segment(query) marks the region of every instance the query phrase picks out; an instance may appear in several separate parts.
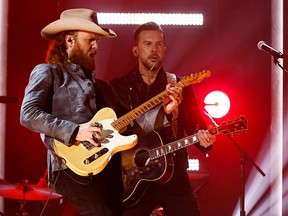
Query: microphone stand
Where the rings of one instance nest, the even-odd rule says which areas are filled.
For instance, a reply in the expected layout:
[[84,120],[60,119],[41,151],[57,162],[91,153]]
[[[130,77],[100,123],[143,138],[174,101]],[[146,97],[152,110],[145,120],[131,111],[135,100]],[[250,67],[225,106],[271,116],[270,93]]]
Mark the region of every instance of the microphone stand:
[[273,56],[273,63],[281,68],[286,74],[287,76],[288,74],[288,70],[283,67],[278,60],[279,57]]
[[232,137],[233,135],[229,134],[231,135],[227,135],[228,137],[232,142],[238,149],[240,153],[241,159],[240,158],[241,164],[241,179],[240,204],[240,216],[244,216],[246,215],[245,208],[245,172],[246,168],[245,166],[247,161],[250,161],[261,175],[264,177],[266,174],[262,171],[260,167],[256,165],[256,164],[251,158],[244,150]]
[[[241,174],[240,179],[241,177],[240,198],[240,216],[246,216],[245,207],[245,176],[246,168],[245,166],[247,161],[250,161],[261,175],[264,177],[267,175],[261,170],[261,169],[251,158],[239,144],[232,138],[233,134],[228,134],[227,136],[238,149],[240,153],[241,170]],[[205,110],[204,111],[204,112],[211,120],[216,126],[218,126],[213,117]]]

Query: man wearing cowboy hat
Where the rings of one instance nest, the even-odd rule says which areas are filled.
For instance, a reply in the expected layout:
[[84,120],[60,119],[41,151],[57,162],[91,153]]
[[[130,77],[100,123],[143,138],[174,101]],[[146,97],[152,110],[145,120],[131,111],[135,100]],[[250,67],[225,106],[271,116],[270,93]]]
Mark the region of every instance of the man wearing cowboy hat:
[[55,187],[56,192],[61,194],[72,202],[82,216],[121,216],[122,186],[121,167],[119,155],[115,154],[101,172],[94,175],[86,176],[79,175],[67,167],[59,157],[55,154],[54,141],[59,139],[65,146],[71,146],[77,142],[88,142],[98,147],[102,129],[101,125],[90,122],[97,111],[104,107],[111,107],[120,116],[113,92],[108,84],[94,77],[93,73],[95,66],[95,58],[98,48],[98,40],[102,37],[114,38],[116,34],[111,30],[100,27],[97,22],[97,13],[88,9],[81,8],[62,11],[59,19],[51,23],[41,30],[41,34],[43,38],[50,40],[50,45],[47,54],[46,64],[38,64],[31,73],[22,104],[21,109],[20,121],[22,125],[33,131],[40,132],[42,140],[48,149],[49,182],[51,187]]

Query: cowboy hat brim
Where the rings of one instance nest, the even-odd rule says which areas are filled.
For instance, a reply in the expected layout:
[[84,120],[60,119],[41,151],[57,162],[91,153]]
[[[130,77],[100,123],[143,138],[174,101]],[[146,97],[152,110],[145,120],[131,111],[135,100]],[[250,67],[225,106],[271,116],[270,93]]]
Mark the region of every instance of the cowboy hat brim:
[[93,22],[90,21],[86,19],[80,18],[74,18],[71,17],[67,18],[63,18],[55,21],[49,24],[41,30],[41,36],[44,38],[49,40],[54,39],[57,34],[64,31],[77,30],[91,32],[98,34],[101,36],[108,37],[115,37],[117,36],[115,32],[110,29],[102,28]]

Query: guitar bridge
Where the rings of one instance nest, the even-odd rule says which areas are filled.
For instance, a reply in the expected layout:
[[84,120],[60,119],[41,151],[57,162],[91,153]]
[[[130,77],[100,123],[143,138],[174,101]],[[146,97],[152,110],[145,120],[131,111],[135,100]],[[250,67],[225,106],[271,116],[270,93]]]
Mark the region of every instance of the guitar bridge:
[[88,141],[83,141],[81,142],[84,147],[88,150],[90,150],[94,148],[96,146],[92,144]]
[[87,157],[84,161],[84,164],[88,165],[89,164],[93,162],[94,161],[108,152],[108,148],[104,148],[94,154],[88,158]]

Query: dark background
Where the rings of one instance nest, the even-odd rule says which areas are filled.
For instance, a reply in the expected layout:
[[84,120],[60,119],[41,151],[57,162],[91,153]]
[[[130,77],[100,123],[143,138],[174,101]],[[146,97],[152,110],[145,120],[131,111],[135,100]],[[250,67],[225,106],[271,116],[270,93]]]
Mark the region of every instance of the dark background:
[[[271,111],[271,65],[272,59],[270,55],[258,50],[257,43],[262,40],[271,45],[271,2],[267,0],[173,0],[148,0],[144,1],[134,0],[108,0],[104,1],[96,0],[43,0],[39,1],[29,0],[24,1],[9,0],[8,37],[8,95],[17,97],[22,100],[25,88],[31,71],[36,64],[44,62],[48,42],[40,36],[40,30],[49,23],[59,18],[59,14],[65,9],[77,7],[87,7],[99,12],[160,12],[164,13],[175,12],[181,12],[188,13],[199,12],[204,14],[204,26],[162,26],[166,34],[167,56],[164,66],[167,70],[182,76],[208,69],[212,71],[212,76],[194,86],[199,101],[203,101],[204,97],[211,91],[218,90],[225,92],[229,96],[231,103],[231,109],[226,116],[218,120],[218,123],[244,114],[249,122],[249,129],[247,133],[235,134],[234,138],[256,163],[261,163],[266,159],[259,157],[259,152],[265,148],[269,151],[271,139],[270,135]],[[193,179],[190,183],[194,186],[204,216],[214,215],[221,216],[227,216],[232,215],[240,195],[240,154],[235,145],[224,135],[219,135],[212,151],[207,158],[192,147],[189,150],[190,158],[199,158],[201,171],[210,175],[199,179]],[[15,183],[27,179],[31,183],[37,183],[44,174],[46,169],[46,149],[40,140],[39,135],[21,126],[19,122],[19,113],[21,102],[7,105],[7,124],[5,164],[5,178],[8,182]],[[100,50],[97,55],[97,77],[109,81],[114,77],[127,73],[133,67],[135,60],[131,53],[133,33],[136,26],[107,25],[119,35],[114,39],[104,39],[100,41]],[[43,204],[37,201],[28,201],[26,205],[27,209],[31,215],[38,215]],[[18,207],[18,200],[5,199],[5,213],[12,216]],[[253,173],[260,176],[250,162],[246,164],[246,175]],[[263,170],[268,175],[264,178],[269,178],[269,170]],[[210,120],[205,117],[207,124],[211,124]],[[265,199],[270,200],[269,191]],[[52,205],[48,208],[57,208]]]

